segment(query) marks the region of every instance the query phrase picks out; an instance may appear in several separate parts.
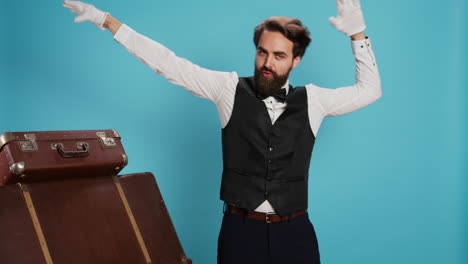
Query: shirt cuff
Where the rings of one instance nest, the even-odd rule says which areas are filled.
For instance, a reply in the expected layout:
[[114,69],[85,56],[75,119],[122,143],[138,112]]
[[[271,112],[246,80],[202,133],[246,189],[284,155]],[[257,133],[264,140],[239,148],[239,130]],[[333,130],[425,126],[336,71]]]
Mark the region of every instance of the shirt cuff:
[[126,42],[134,31],[134,30],[129,27],[125,24],[124,25],[123,23],[114,36],[114,39],[121,44]]
[[367,51],[372,49],[370,38],[366,36],[366,39],[362,40],[352,40],[351,42],[353,53],[354,54],[362,53],[363,52],[367,52]]

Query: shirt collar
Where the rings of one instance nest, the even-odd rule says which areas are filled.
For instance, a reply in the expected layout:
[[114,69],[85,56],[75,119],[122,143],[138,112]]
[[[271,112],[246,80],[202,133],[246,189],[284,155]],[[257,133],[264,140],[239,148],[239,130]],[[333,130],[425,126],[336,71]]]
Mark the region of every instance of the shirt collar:
[[288,94],[289,90],[289,79],[288,79],[285,84],[282,88],[283,90],[283,88],[286,89],[286,94]]

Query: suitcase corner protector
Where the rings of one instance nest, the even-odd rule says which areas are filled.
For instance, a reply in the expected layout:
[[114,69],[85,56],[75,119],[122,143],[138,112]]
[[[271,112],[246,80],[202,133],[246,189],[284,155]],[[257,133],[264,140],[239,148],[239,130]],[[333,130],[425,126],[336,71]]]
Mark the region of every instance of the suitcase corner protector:
[[4,132],[4,133],[0,135],[0,150],[8,143],[14,140],[15,138],[12,132]]

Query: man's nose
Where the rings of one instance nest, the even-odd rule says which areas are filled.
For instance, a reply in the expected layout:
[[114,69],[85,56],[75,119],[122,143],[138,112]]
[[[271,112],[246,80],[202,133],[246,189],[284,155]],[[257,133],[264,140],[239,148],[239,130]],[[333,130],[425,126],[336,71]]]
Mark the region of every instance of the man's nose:
[[266,56],[264,64],[265,67],[271,70],[272,70],[273,64],[273,60],[271,56]]

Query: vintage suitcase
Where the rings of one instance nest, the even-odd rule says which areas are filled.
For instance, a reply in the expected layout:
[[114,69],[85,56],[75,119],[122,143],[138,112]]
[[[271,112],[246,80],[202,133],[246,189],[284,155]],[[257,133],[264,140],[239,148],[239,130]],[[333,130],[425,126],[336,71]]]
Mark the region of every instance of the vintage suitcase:
[[[31,173],[26,168],[22,174],[9,173],[0,189],[0,264],[50,263],[90,263],[147,263],[182,264],[191,263],[184,253],[154,177],[151,173],[139,173],[118,176],[108,171],[102,174],[94,173],[93,169],[83,170],[79,173],[69,172],[70,163],[65,163],[69,165],[60,168],[67,173],[60,174],[54,171],[53,176],[47,175],[47,166],[41,165],[41,173]],[[90,142],[88,158],[93,156],[93,149],[99,148]],[[43,144],[35,142],[40,150]],[[63,164],[62,158],[55,157]],[[36,164],[30,160],[27,164]],[[57,163],[52,166],[60,167]],[[4,145],[0,152],[4,151]]]
[[37,181],[49,179],[89,175],[116,175],[127,163],[127,158],[120,141],[120,137],[116,131],[112,130],[84,130],[80,131],[60,131],[26,132],[7,132],[0,135],[0,186],[8,182],[12,183],[17,182],[21,177],[23,182],[30,181]]

